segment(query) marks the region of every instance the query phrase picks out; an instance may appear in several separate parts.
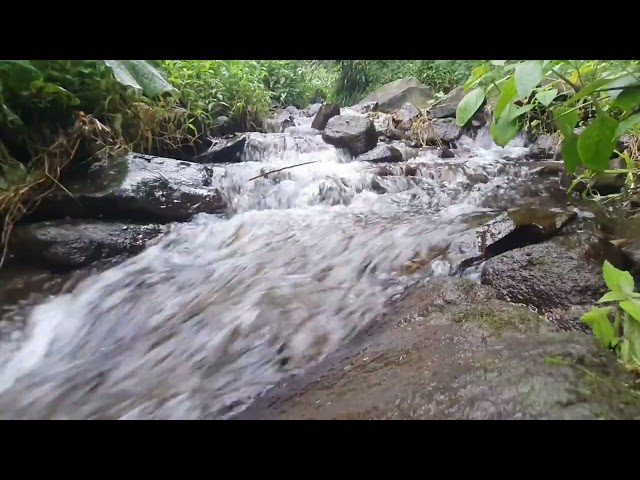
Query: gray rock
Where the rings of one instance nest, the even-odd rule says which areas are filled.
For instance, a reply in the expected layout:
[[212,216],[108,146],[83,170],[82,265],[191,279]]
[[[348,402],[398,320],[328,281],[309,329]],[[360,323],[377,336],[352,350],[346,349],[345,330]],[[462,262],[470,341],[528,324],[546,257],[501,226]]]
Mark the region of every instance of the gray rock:
[[279,112],[272,118],[267,120],[265,124],[266,131],[269,133],[282,133],[288,128],[295,126],[295,114],[285,109]]
[[70,217],[75,218],[105,218],[163,223],[188,220],[197,213],[217,214],[226,212],[227,204],[219,190],[210,186],[213,172],[209,167],[189,162],[132,153],[122,157],[93,166],[89,171],[65,180],[65,184],[73,197],[63,192],[56,193],[44,199],[38,209],[39,216],[50,219]]
[[438,155],[439,157],[444,159],[453,158],[455,157],[455,155],[449,148],[445,147],[439,149]]
[[441,279],[431,281],[414,289],[393,307],[394,314],[384,318],[319,365],[278,385],[235,418],[248,419],[606,419],[640,419],[640,397],[630,389],[633,376],[619,367],[613,354],[598,347],[592,336],[574,332],[561,332],[527,308],[497,300],[492,289],[464,280]]
[[432,108],[429,112],[429,118],[446,118],[455,117],[458,105],[465,95],[464,88],[462,87],[458,87],[450,92],[443,101]]
[[347,148],[353,157],[360,155],[372,149],[376,146],[377,140],[376,131],[372,121],[364,117],[343,115],[339,115],[331,118],[328,122],[322,134],[323,139],[328,143],[340,148]]
[[376,101],[372,101],[370,102],[362,102],[356,105],[349,107],[352,110],[357,113],[362,114],[366,114],[372,112],[376,110],[378,106],[378,102]]
[[530,146],[527,156],[531,159],[537,160],[553,159],[559,146],[559,143],[556,138],[550,135],[539,135]]
[[556,244],[547,242],[516,249],[490,259],[486,263],[482,272],[482,283],[493,287],[507,300],[518,303],[524,303],[542,309],[590,304],[598,300],[607,290],[602,277],[601,265],[587,260],[583,255]]
[[211,144],[206,152],[193,158],[191,161],[197,163],[235,163],[241,161],[242,153],[246,145],[247,139],[246,135],[239,134],[227,137],[211,139]]
[[379,163],[395,163],[403,161],[403,155],[396,147],[389,145],[378,145],[373,149],[357,157],[356,161]]
[[114,223],[80,220],[58,220],[18,226],[14,231],[12,238],[12,253],[27,263],[41,267],[64,270],[74,269],[86,266],[97,261],[124,255],[136,254],[143,250],[147,242],[164,232],[164,228],[157,224],[141,224],[120,222]]
[[302,111],[302,114],[306,117],[314,117],[322,106],[324,104],[320,103],[316,103],[311,105],[310,105]]
[[423,109],[427,107],[434,94],[433,90],[429,87],[424,85],[415,78],[410,77],[397,80],[389,83],[377,89],[362,100],[359,104],[364,104],[374,102],[378,103],[377,110],[388,113],[391,113],[400,108],[406,103],[410,103],[419,109]]
[[393,114],[393,119],[397,126],[401,130],[408,130],[412,127],[413,123],[421,114],[420,110],[410,103],[406,103],[399,109]]
[[311,127],[317,130],[324,130],[328,122],[332,117],[340,115],[340,107],[337,105],[332,103],[328,103],[322,105],[318,111],[312,122]]
[[420,136],[425,145],[431,145],[440,143],[440,142],[448,144],[460,138],[462,131],[458,126],[455,119],[451,118],[437,118],[423,124]]

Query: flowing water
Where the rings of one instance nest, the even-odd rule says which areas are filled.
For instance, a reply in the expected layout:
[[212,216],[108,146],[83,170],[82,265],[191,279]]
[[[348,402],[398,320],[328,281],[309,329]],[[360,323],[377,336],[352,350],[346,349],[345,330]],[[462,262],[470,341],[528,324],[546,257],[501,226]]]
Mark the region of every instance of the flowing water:
[[[83,281],[71,292],[36,306],[26,321],[25,332],[0,369],[0,416],[6,418],[225,418],[243,409],[252,399],[288,375],[321,360],[386,309],[392,297],[424,275],[449,275],[464,254],[450,245],[485,220],[518,203],[543,196],[546,186],[530,180],[530,166],[512,161],[526,152],[519,139],[505,149],[494,146],[485,130],[474,140],[461,138],[457,158],[441,160],[431,151],[422,151],[408,162],[414,176],[403,175],[406,164],[387,166],[386,176],[377,176],[379,165],[353,161],[348,154],[324,143],[321,136],[309,134],[304,125],[280,134],[252,134],[240,164],[212,166],[214,183],[229,200],[230,208],[227,217],[204,215],[176,227],[138,256]],[[428,258],[428,266],[414,273],[404,270],[407,261]],[[259,173],[305,162],[315,162],[253,180]]]

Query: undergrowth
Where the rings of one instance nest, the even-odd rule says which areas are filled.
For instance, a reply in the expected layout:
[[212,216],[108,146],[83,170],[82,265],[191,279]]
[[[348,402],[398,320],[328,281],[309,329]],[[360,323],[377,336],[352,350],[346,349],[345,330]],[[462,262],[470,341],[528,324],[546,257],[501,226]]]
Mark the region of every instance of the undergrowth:
[[214,120],[224,117],[227,131],[259,130],[271,106],[293,104],[303,107],[316,98],[329,96],[332,78],[331,69],[321,62],[283,61],[158,60],[152,61],[130,60],[121,61],[105,60],[0,60],[0,268],[4,262],[13,225],[36,208],[41,199],[54,190],[64,188],[60,181],[62,172],[76,161],[101,159],[129,151],[179,158],[195,154],[202,148]]
[[603,276],[609,291],[597,303],[607,303],[612,305],[605,307],[596,307],[582,316],[582,320],[591,327],[595,336],[603,347],[614,351],[625,368],[640,373],[640,293],[635,292],[635,283],[632,276],[627,272],[616,269],[611,263],[605,261],[603,267]]

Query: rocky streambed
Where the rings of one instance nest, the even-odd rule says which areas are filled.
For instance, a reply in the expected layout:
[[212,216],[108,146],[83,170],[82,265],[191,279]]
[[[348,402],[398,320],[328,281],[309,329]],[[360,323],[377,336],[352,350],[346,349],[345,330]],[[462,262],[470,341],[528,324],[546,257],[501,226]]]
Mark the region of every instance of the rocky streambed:
[[432,90],[411,78],[389,84],[356,106],[345,109],[329,104],[280,111],[267,125],[267,133],[247,133],[211,139],[209,150],[187,161],[133,154],[70,172],[64,182],[70,192],[53,195],[13,234],[12,261],[2,274],[0,336],[0,418],[637,418],[640,405],[633,379],[622,372],[611,355],[599,349],[579,318],[605,291],[600,269],[604,259],[637,274],[640,221],[633,210],[615,209],[567,196],[565,175],[552,137],[518,138],[504,149],[491,142],[484,111],[460,129],[454,118],[460,90],[431,107]]

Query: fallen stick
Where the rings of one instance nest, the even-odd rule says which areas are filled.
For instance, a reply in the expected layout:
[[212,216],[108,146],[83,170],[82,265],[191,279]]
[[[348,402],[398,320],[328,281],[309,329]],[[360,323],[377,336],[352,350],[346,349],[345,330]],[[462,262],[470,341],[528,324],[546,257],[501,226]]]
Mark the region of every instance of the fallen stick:
[[319,162],[317,161],[309,161],[311,162],[307,162],[299,164],[289,166],[267,172],[251,178],[248,181],[254,180],[261,177],[265,177],[271,173],[275,173],[288,169],[304,165],[315,163]]

